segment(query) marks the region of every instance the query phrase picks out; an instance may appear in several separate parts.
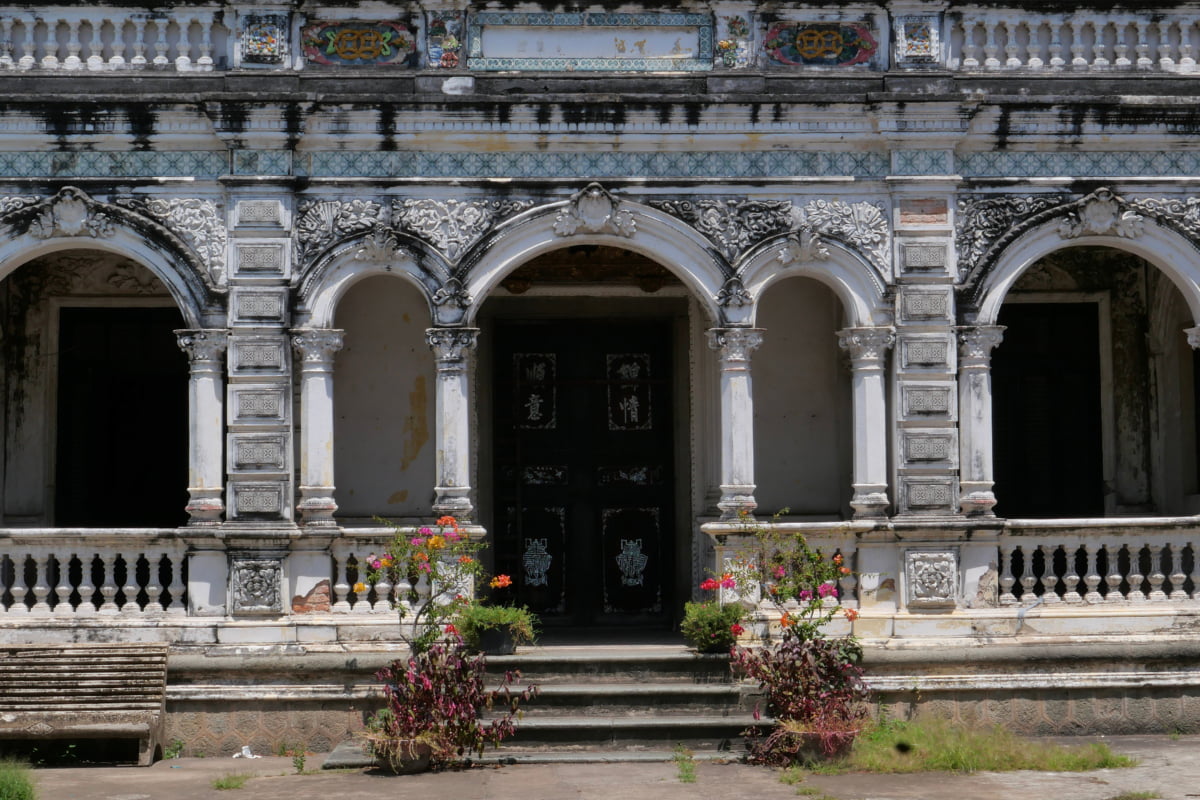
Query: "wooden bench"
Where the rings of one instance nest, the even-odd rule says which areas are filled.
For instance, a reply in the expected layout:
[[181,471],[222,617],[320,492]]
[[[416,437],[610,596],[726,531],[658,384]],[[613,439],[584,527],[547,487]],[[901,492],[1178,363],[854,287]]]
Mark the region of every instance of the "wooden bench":
[[139,742],[139,765],[148,766],[160,757],[165,721],[165,701],[167,650],[166,644],[72,644],[64,645],[0,645],[0,738],[27,740],[110,738],[136,738]]

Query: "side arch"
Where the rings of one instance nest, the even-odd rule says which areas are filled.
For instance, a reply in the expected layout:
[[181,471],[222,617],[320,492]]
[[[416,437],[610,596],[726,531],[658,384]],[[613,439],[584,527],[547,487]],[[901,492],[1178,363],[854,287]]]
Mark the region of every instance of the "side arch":
[[572,199],[535,208],[509,220],[496,228],[464,259],[458,273],[466,295],[475,299],[467,308],[465,324],[472,324],[484,298],[510,273],[522,264],[542,254],[576,244],[603,245],[636,252],[666,267],[688,287],[716,325],[742,321],[740,310],[723,308],[717,299],[730,274],[724,259],[704,237],[684,222],[648,206],[628,201],[617,201],[605,192],[604,196],[613,210],[599,222],[593,222],[579,213],[581,194]]

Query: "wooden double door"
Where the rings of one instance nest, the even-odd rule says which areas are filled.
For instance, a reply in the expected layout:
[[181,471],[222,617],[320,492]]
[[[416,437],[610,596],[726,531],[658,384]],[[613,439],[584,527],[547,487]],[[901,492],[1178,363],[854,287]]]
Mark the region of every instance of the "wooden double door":
[[512,577],[517,600],[539,614],[546,626],[657,625],[669,622],[674,528],[673,411],[670,321],[579,322],[575,321],[500,322],[496,331],[495,404],[496,568]]

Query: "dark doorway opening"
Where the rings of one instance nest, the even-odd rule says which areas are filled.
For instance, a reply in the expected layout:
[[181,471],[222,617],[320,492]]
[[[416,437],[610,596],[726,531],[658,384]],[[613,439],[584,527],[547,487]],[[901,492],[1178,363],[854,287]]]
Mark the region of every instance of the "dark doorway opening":
[[1103,459],[1100,382],[1099,312],[1097,303],[1037,303],[1005,303],[997,321],[1006,327],[1002,344],[994,352],[992,361],[996,512],[1008,518],[1095,517],[1104,515]]
[[187,481],[187,396],[188,364],[173,331],[184,326],[180,313],[174,308],[62,308],[60,315],[55,513],[57,527],[173,527],[186,523]]
[[543,320],[526,322],[498,321],[495,338],[495,571],[511,575],[517,601],[539,614],[547,627],[614,626],[665,626],[670,622],[675,521],[671,324],[669,320],[625,320],[620,322]]

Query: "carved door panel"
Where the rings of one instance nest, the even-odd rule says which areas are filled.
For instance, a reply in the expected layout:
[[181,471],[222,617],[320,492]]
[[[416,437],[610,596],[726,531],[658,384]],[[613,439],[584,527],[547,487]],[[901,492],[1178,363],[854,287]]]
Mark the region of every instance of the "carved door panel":
[[497,329],[495,371],[496,445],[496,570],[512,575],[518,600],[540,614],[548,625],[651,623],[666,622],[673,510],[670,330],[667,323],[638,321],[621,323],[539,322],[502,324]]
[[1006,326],[1003,340],[992,355],[996,513],[1005,517],[1084,517],[1104,515],[1098,305],[1094,303],[1007,303],[1000,312],[999,323]]

